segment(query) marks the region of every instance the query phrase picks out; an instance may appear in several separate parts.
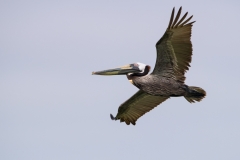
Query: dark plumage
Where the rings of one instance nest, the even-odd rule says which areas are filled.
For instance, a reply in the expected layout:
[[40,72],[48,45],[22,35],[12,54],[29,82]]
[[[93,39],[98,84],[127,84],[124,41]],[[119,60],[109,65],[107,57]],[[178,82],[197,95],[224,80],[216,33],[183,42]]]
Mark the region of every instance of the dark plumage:
[[131,123],[135,125],[137,119],[147,112],[160,104],[170,97],[175,97],[184,96],[186,100],[191,103],[196,101],[200,101],[206,96],[206,92],[199,87],[189,86],[184,83],[185,79],[184,73],[189,69],[191,60],[192,52],[192,45],[190,40],[191,34],[191,30],[193,22],[188,22],[191,20],[192,16],[185,20],[187,13],[181,18],[180,17],[182,8],[181,6],[175,18],[174,17],[174,7],[172,12],[168,27],[161,39],[156,43],[157,57],[155,67],[152,73],[148,75],[151,66],[140,63],[136,63],[118,68],[114,69],[101,71],[97,72],[93,72],[93,74],[104,75],[116,75],[123,74],[127,75],[128,80],[140,90],[129,99],[121,105],[118,110],[118,113],[115,118],[112,114],[110,119],[116,120],[120,120],[120,122],[124,122],[127,124]]

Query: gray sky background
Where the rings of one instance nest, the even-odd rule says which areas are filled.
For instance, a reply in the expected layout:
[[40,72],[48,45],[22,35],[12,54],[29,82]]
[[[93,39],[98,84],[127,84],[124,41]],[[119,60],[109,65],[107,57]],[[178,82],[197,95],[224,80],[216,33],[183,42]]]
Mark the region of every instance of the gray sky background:
[[[156,0],[150,1],[125,0],[111,1],[104,0],[32,1],[0,1],[0,160],[62,160],[69,159],[73,160],[86,159],[97,160],[101,159],[108,160],[136,159],[141,160],[151,159],[176,160],[201,160],[205,159],[214,160],[234,160],[240,158],[240,107],[239,103],[240,83],[240,66],[239,62],[240,54],[239,44],[240,31],[240,0],[224,1],[181,1],[177,0],[165,1]],[[119,105],[135,93],[138,89],[129,83],[125,76],[114,76],[110,77],[92,76],[90,72],[119,66],[135,62],[140,62],[154,66],[156,57],[155,44],[163,34],[169,22],[171,11],[174,6],[178,8],[183,5],[183,12],[188,11],[195,21],[192,34],[193,50],[193,58],[190,69],[187,73],[186,84],[199,86],[207,90],[207,97],[200,103],[190,104],[183,98],[171,98],[138,120],[136,126],[128,125],[110,120],[109,113],[116,114]]]

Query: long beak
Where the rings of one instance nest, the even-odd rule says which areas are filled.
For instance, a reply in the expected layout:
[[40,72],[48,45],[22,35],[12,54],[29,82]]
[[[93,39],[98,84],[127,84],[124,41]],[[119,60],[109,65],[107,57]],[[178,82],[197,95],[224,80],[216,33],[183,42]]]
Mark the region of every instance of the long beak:
[[102,71],[92,72],[92,75],[125,75],[129,73],[132,73],[141,72],[138,67],[137,67],[132,64],[128,64],[130,65],[126,65],[118,68],[105,70]]

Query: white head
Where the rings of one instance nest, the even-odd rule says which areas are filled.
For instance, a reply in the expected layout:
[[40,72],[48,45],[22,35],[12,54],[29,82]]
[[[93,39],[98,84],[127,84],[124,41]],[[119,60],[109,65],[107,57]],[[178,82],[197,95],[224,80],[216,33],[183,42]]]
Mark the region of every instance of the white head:
[[135,63],[139,66],[137,67],[142,71],[139,73],[143,73],[145,69],[145,68],[147,65],[139,62]]

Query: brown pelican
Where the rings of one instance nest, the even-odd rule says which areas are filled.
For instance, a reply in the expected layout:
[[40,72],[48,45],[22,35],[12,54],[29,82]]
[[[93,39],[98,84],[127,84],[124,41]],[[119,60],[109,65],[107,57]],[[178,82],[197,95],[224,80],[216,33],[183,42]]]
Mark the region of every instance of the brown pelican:
[[111,120],[120,120],[120,122],[125,122],[128,126],[131,122],[134,126],[137,120],[137,119],[157,106],[166,100],[171,97],[176,97],[183,96],[187,101],[191,103],[196,101],[200,101],[206,96],[206,92],[202,88],[193,86],[189,86],[184,83],[185,79],[184,73],[189,69],[191,60],[192,52],[192,45],[190,40],[192,24],[196,21],[190,22],[192,16],[186,19],[188,12],[184,14],[183,18],[180,18],[182,8],[181,6],[175,18],[174,17],[174,8],[173,8],[169,24],[164,34],[161,38],[156,44],[157,56],[155,67],[152,73],[148,74],[150,70],[150,66],[142,63],[135,63],[123,66],[118,68],[95,72],[92,72],[92,74],[97,75],[126,75],[129,81],[140,90],[136,93],[119,107],[116,117],[110,114]]

